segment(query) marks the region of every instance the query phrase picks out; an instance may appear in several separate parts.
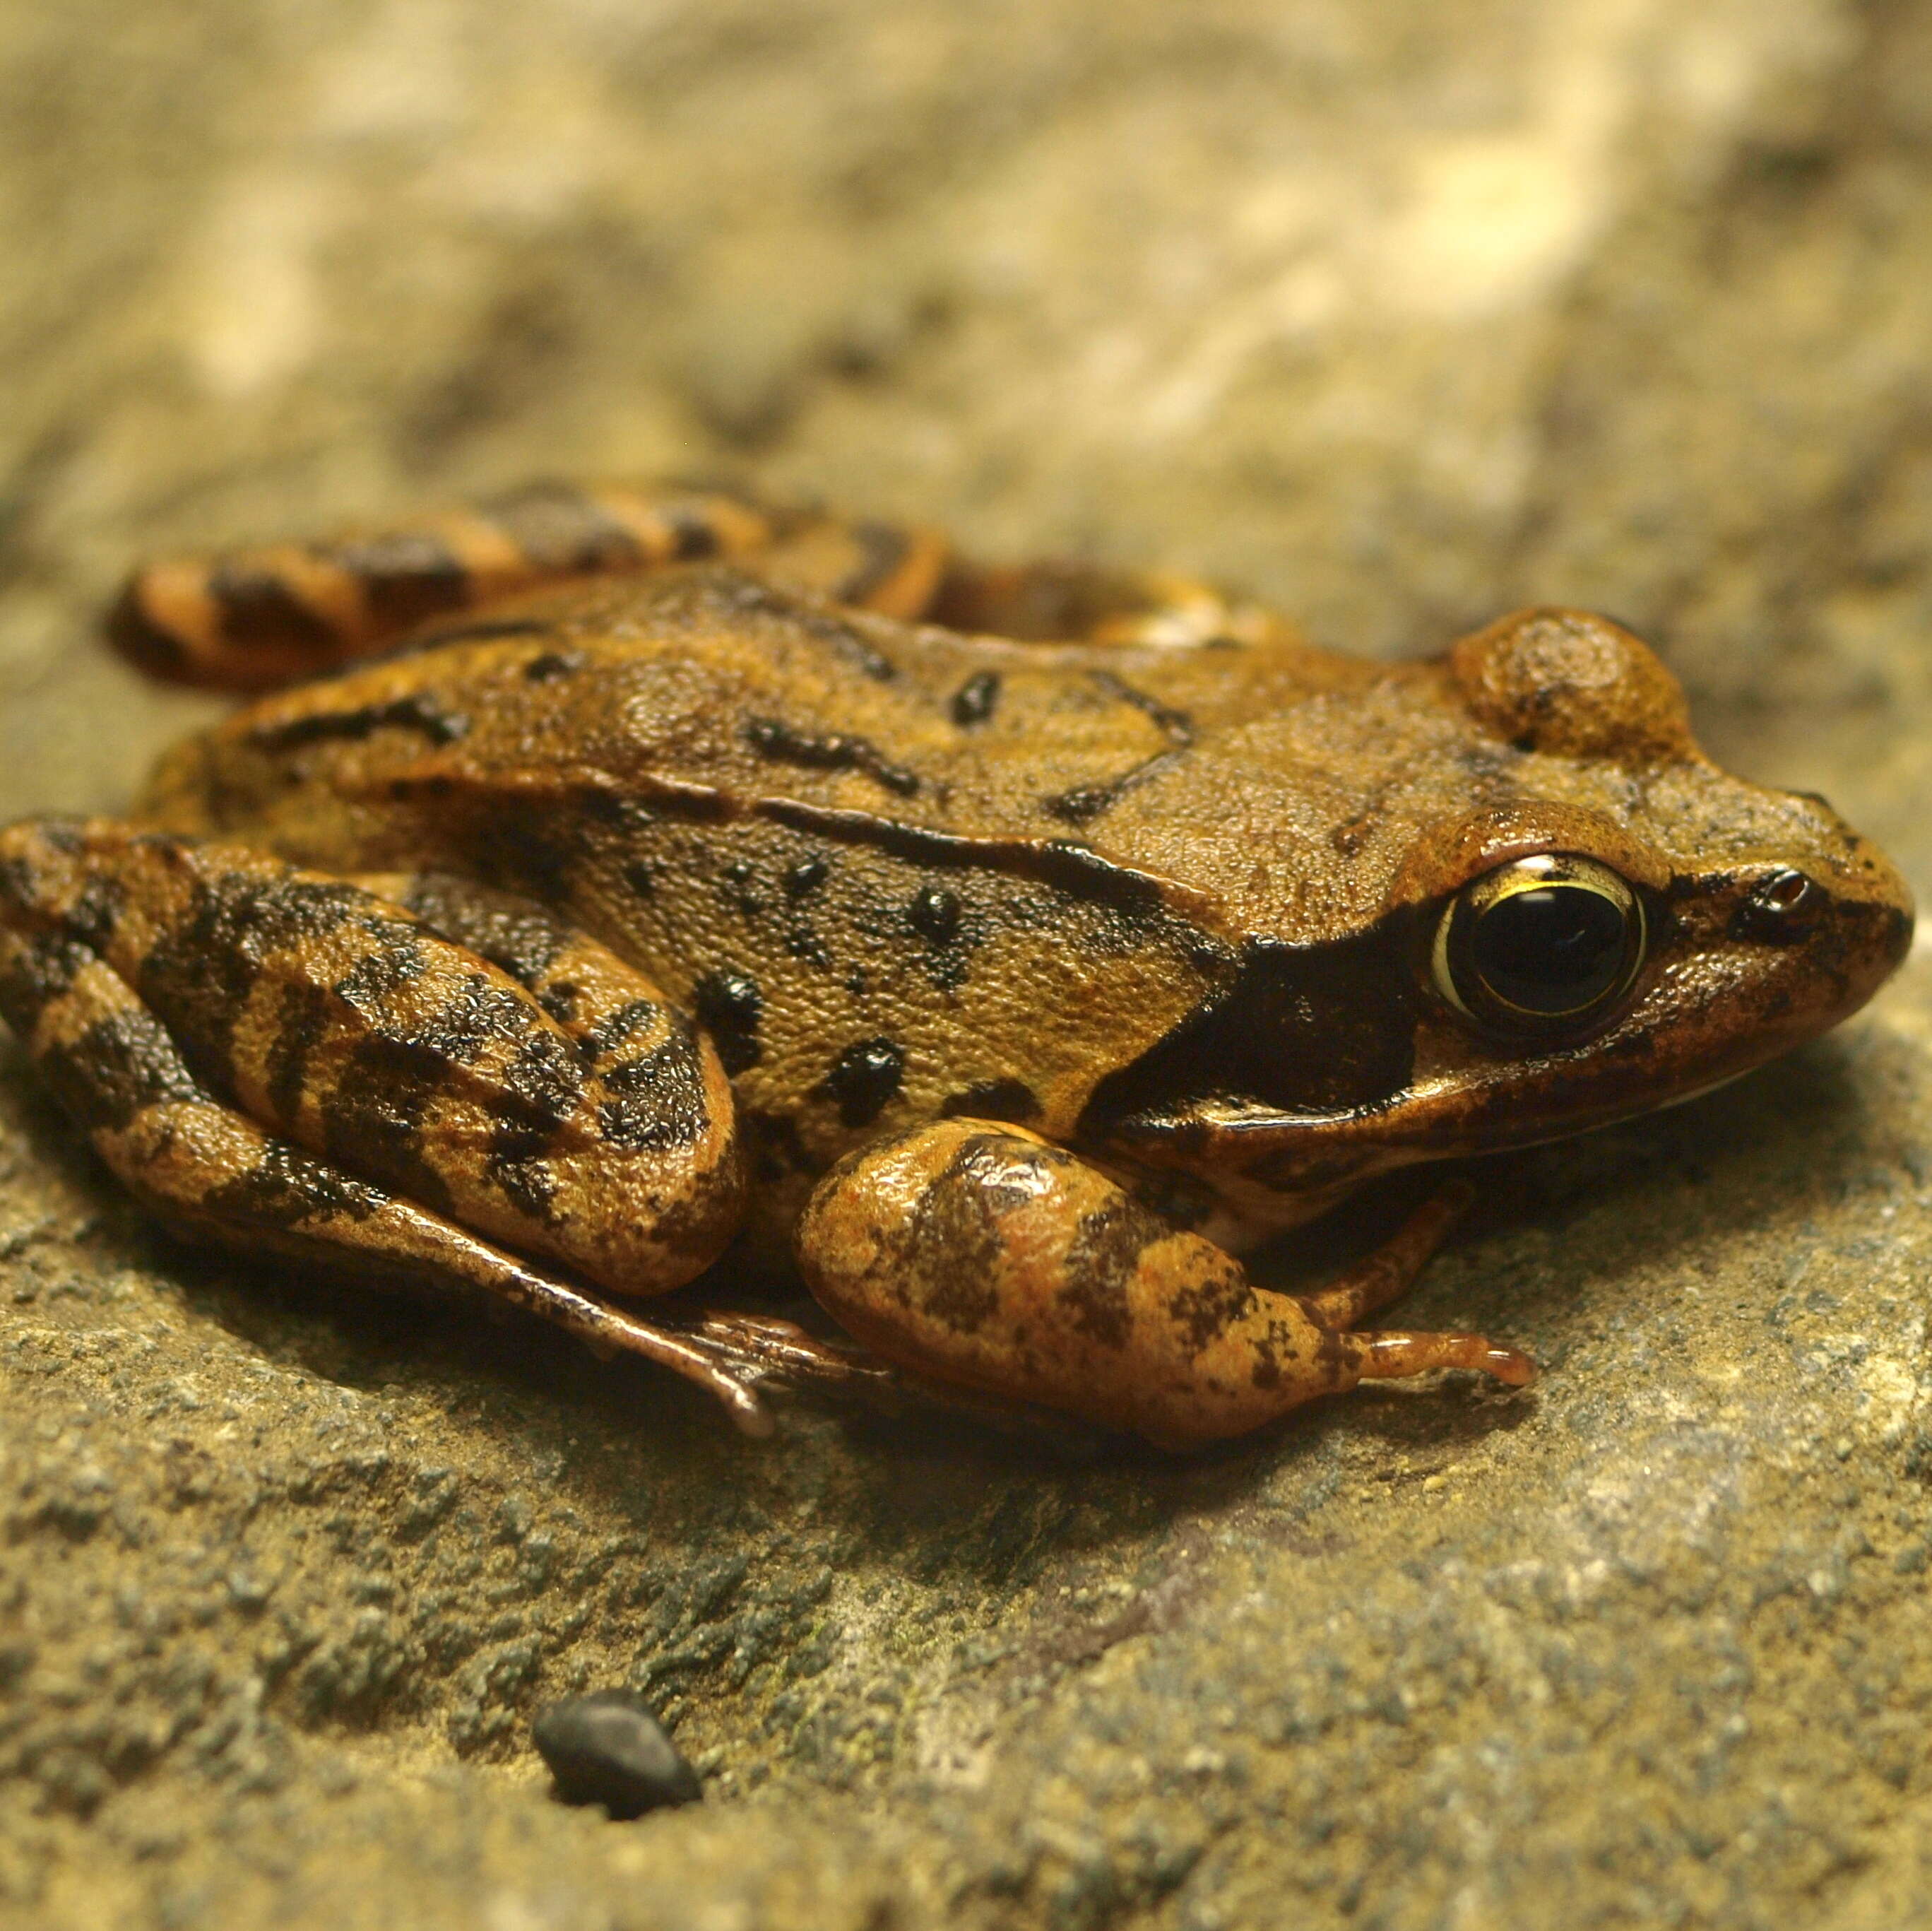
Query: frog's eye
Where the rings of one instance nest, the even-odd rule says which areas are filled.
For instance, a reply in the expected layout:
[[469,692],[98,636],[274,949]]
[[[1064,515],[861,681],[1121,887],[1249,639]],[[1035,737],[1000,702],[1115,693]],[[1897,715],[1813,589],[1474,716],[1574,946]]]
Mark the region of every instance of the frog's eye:
[[1574,1027],[1605,1009],[1627,989],[1642,962],[1646,938],[1642,902],[1624,878],[1597,861],[1570,854],[1545,854],[1512,861],[1470,882],[1448,907],[1438,927],[1431,962],[1438,992],[1457,1011],[1479,1022],[1510,1030],[1559,1030]]

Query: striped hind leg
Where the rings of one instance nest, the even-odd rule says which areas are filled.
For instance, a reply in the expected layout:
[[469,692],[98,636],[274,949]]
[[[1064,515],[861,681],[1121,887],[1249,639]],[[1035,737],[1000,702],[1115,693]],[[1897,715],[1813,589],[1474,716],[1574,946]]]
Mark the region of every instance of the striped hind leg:
[[[554,1322],[601,1349],[640,1353],[709,1387],[754,1433],[769,1425],[755,1388],[786,1356],[754,1332],[682,1332],[642,1320],[574,1282],[572,1274],[631,1294],[675,1286],[712,1259],[736,1227],[743,1180],[728,1087],[710,1052],[620,961],[580,947],[568,1028],[511,978],[374,894],[237,851],[52,821],[0,831],[0,1012],[110,1169],[178,1232],[246,1251],[328,1263],[378,1280],[412,1276],[466,1285]],[[560,1275],[524,1257],[562,1262]]]
[[144,671],[169,681],[244,690],[266,689],[318,674],[377,653],[424,626],[545,587],[707,560],[754,563],[763,573],[890,616],[917,617],[930,601],[944,561],[944,542],[933,532],[867,522],[845,523],[808,511],[776,509],[742,495],[716,490],[540,483],[388,529],[316,542],[255,546],[149,564],[132,574],[107,617],[109,638]]
[[320,674],[380,651],[424,624],[548,586],[701,559],[745,557],[801,532],[804,519],[725,492],[540,484],[383,530],[344,534],[324,541],[256,545],[148,564],[130,575],[106,620],[109,639],[146,672],[167,681],[243,690],[266,689]]

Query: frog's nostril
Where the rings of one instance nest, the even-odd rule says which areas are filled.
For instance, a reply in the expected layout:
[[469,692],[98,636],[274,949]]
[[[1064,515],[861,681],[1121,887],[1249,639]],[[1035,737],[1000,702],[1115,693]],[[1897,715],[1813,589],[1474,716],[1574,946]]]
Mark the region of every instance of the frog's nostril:
[[1808,901],[1816,896],[1817,888],[1804,873],[1794,869],[1786,869],[1774,875],[1760,887],[1754,898],[1766,911],[1780,915],[1789,915],[1802,909]]
[[1738,906],[1730,923],[1730,937],[1776,946],[1795,943],[1808,934],[1825,906],[1826,894],[1805,872],[1794,867],[1782,867],[1760,880]]

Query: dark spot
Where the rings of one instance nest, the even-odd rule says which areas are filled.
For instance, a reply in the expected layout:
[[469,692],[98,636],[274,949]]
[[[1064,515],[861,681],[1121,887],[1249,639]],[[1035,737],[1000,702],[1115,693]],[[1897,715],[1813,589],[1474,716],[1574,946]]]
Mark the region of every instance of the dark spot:
[[974,1134],[964,1141],[942,1171],[924,1187],[902,1233],[893,1243],[893,1285],[908,1305],[958,1333],[972,1333],[983,1327],[999,1311],[1000,1268],[1005,1244],[1000,1223],[1007,1213],[1038,1196],[1040,1170],[1058,1164],[1062,1158],[1003,1136]]
[[784,935],[785,949],[789,955],[802,959],[821,970],[830,969],[832,957],[823,940],[809,927],[800,926],[788,929]]
[[379,627],[385,632],[405,631],[431,617],[461,608],[471,599],[471,579],[462,562],[433,533],[401,530],[345,543],[321,554],[360,580],[367,608]]
[[604,1071],[603,1082],[609,1097],[598,1110],[598,1129],[604,1139],[613,1145],[634,1151],[658,1151],[689,1147],[703,1138],[711,1127],[694,1032],[687,1022],[681,1022],[656,1048],[637,1059],[618,1063]]
[[836,1101],[842,1123],[850,1129],[870,1125],[901,1088],[904,1068],[904,1050],[888,1038],[878,1037],[848,1046],[833,1063],[816,1095]]
[[1250,1314],[1256,1304],[1254,1290],[1238,1265],[1231,1261],[1213,1275],[1174,1293],[1166,1310],[1170,1320],[1184,1332],[1183,1350],[1190,1359],[1225,1335],[1230,1328]]
[[209,572],[205,587],[218,608],[221,640],[226,645],[244,651],[252,647],[295,645],[308,653],[320,656],[332,653],[337,638],[334,628],[299,596],[287,582],[272,571],[257,570],[237,560],[220,563]]
[[[491,1116],[500,1128],[520,1128],[548,1139],[577,1110],[584,1096],[587,1082],[582,1061],[568,1040],[545,1027],[531,1024],[500,1075],[500,1089],[490,1101]],[[458,1064],[470,1056],[466,1038],[446,1056]],[[485,1038],[500,1038],[503,1035],[496,1026],[478,1028]]]
[[1107,785],[1079,788],[1044,798],[1042,806],[1051,815],[1068,822],[1082,823],[1100,813],[1114,800],[1118,794],[1114,785]]
[[1130,1201],[1121,1200],[1082,1217],[1060,1267],[1061,1284],[1054,1298],[1068,1310],[1076,1332],[1104,1347],[1118,1349],[1126,1344],[1132,1327],[1132,1315],[1127,1290],[1142,1251],[1166,1231]]
[[387,1195],[283,1143],[271,1140],[256,1167],[210,1191],[198,1203],[201,1212],[246,1231],[262,1228],[286,1229],[315,1218],[366,1221],[387,1203]]
[[518,1212],[543,1226],[556,1226],[562,1218],[554,1206],[559,1183],[543,1157],[548,1137],[520,1125],[502,1123],[492,1134],[485,1152],[484,1174],[489,1181]]
[[164,1025],[151,1013],[137,1010],[116,1012],[96,1023],[70,1043],[50,1047],[37,1060],[38,1071],[61,1105],[85,1131],[122,1130],[146,1107],[166,1101],[206,1101],[208,1096],[195,1081]]
[[46,1004],[66,993],[96,955],[86,945],[61,933],[8,935],[12,941],[0,947],[0,1015],[22,1039],[29,1035]]
[[382,1008],[400,989],[420,979],[430,967],[430,953],[422,935],[412,928],[383,923],[370,932],[371,946],[331,988],[346,1005],[368,1019],[376,1019]]
[[678,561],[692,561],[716,555],[722,545],[716,525],[698,511],[680,506],[670,506],[662,512],[662,519],[672,533],[672,554]]
[[1042,1110],[1038,1097],[1029,1086],[1018,1079],[1007,1077],[984,1082],[946,1095],[938,1109],[941,1117],[965,1116],[1022,1124],[1038,1117]]
[[106,615],[103,628],[112,647],[150,674],[164,680],[179,677],[192,662],[191,653],[181,638],[156,623],[145,608],[141,578],[138,575],[124,586]]
[[656,882],[652,867],[646,860],[632,860],[624,866],[622,875],[626,884],[638,897],[649,899],[656,895]]
[[962,915],[961,900],[956,893],[941,887],[930,885],[922,887],[914,897],[908,916],[914,930],[935,945],[949,944],[958,935]]
[[646,1701],[634,1691],[616,1689],[565,1699],[542,1710],[532,1728],[532,1742],[555,1779],[557,1796],[567,1804],[602,1804],[613,1819],[632,1819],[654,1809],[688,1803],[702,1798],[702,1786],[695,1773],[668,1737]]
[[763,1050],[757,1034],[763,1010],[762,993],[756,981],[746,975],[723,969],[705,975],[692,987],[692,1007],[695,1019],[712,1039],[725,1072],[734,1077],[760,1063]]
[[790,866],[784,875],[783,888],[786,896],[796,902],[820,887],[830,872],[829,862],[824,857],[812,854]]
[[986,722],[993,715],[1000,691],[1001,679],[998,673],[988,671],[976,674],[962,685],[950,701],[950,715],[954,723],[963,728]]
[[542,683],[560,679],[581,668],[584,659],[579,655],[550,650],[541,653],[526,662],[523,668],[524,679],[532,683]]
[[329,992],[311,981],[299,981],[285,985],[280,993],[266,1062],[266,1097],[272,1117],[285,1125],[296,1118],[304,1092],[310,1056],[324,1037],[333,1002]]
[[644,560],[634,536],[583,492],[565,484],[544,482],[486,500],[477,506],[511,540],[528,563],[545,576],[598,574],[637,568]]
[[416,695],[342,712],[314,713],[278,724],[263,724],[250,731],[249,743],[268,752],[286,751],[326,741],[358,742],[388,727],[418,731],[433,744],[444,745],[458,740],[469,731],[469,719],[460,713],[444,710],[427,697]]
[[376,1033],[361,1040],[345,1060],[334,1087],[321,1097],[320,1113],[324,1149],[331,1160],[351,1172],[376,1177],[433,1212],[453,1217],[454,1201],[446,1179],[428,1158],[421,1138],[422,1119],[448,1071],[449,1061],[434,1048]]
[[[267,960],[272,954],[301,953],[374,905],[369,895],[346,883],[234,871],[197,881],[193,908],[184,919],[166,927],[141,962],[135,989],[178,1039],[188,1062],[218,1092],[226,1091],[231,1073],[233,1029]],[[412,932],[413,929],[392,923],[392,929]]]
[[404,902],[434,932],[492,963],[527,988],[536,989],[551,964],[571,944],[571,935],[554,917],[514,897],[442,875],[428,874],[414,880]]
[[921,782],[915,773],[888,761],[874,745],[863,737],[838,733],[814,734],[801,731],[775,719],[756,716],[746,721],[742,734],[746,742],[765,758],[812,769],[857,770],[895,794],[909,797],[918,792]]
[[722,872],[726,901],[748,921],[754,922],[762,917],[766,905],[762,896],[752,887],[756,875],[755,867],[749,861],[741,859],[728,861]]

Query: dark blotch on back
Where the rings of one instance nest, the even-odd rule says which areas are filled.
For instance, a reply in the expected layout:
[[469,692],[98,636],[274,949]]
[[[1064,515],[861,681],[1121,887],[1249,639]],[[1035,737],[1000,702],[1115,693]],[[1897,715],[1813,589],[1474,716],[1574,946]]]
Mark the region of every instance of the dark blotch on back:
[[904,1068],[904,1050],[889,1038],[879,1036],[849,1045],[833,1063],[818,1092],[836,1102],[842,1123],[849,1128],[870,1125],[901,1088]]
[[418,732],[433,744],[442,745],[455,741],[468,732],[469,720],[461,714],[442,709],[427,697],[415,695],[346,711],[314,713],[278,724],[260,725],[250,733],[250,742],[263,751],[286,751],[327,741],[361,742],[385,728],[399,728]]
[[830,873],[830,863],[824,856],[814,854],[799,860],[788,869],[783,877],[783,889],[787,898],[795,902],[809,895],[823,884]]
[[722,969],[705,975],[694,985],[692,996],[692,1011],[698,1021],[711,1038],[726,1073],[734,1076],[760,1064],[763,1050],[757,1034],[763,1010],[762,993],[755,980],[737,972]]
[[1002,683],[999,674],[988,671],[974,674],[960,687],[951,700],[950,714],[954,724],[967,728],[987,721],[994,711]]
[[896,796],[912,796],[920,790],[921,782],[916,773],[889,761],[868,739],[843,733],[810,734],[770,718],[754,717],[747,720],[743,730],[744,739],[764,758],[806,768],[857,770]]
[[908,916],[913,930],[935,945],[946,945],[957,936],[961,923],[962,906],[958,894],[942,887],[929,885],[922,887],[913,899]]

